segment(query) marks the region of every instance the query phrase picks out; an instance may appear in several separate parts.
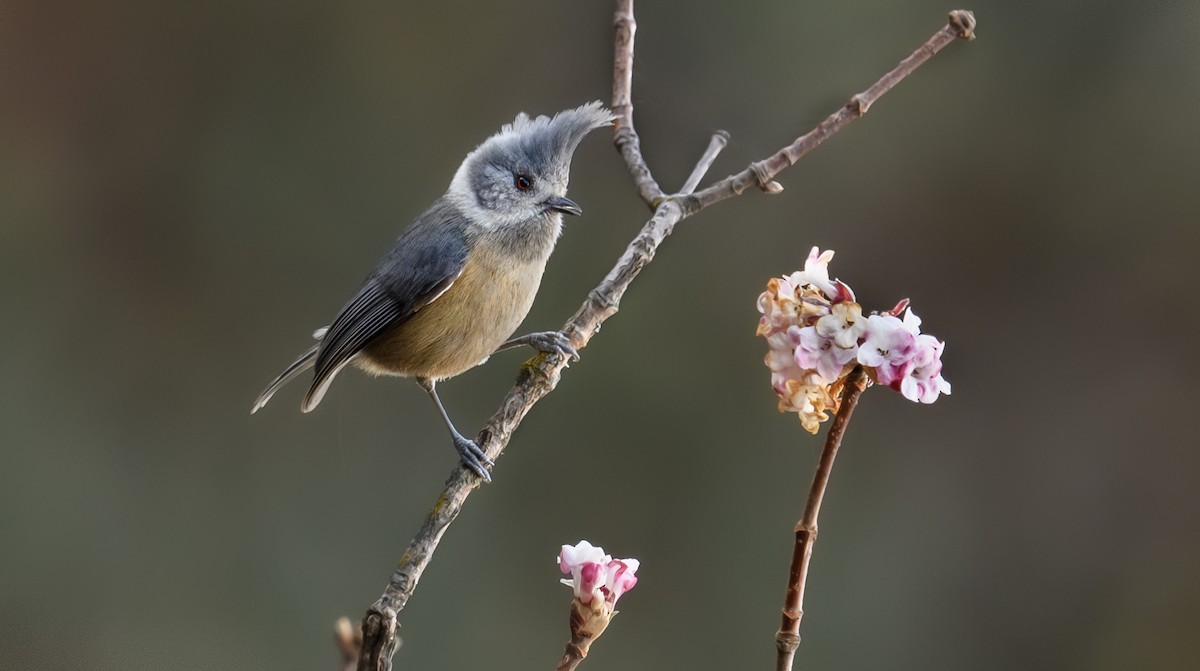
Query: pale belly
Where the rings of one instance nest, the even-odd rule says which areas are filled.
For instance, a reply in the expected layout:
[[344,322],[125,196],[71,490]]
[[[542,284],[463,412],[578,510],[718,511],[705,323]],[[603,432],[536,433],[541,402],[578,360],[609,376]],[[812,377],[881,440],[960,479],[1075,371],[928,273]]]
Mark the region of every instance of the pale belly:
[[373,374],[423,377],[439,380],[455,376],[483,362],[503,343],[507,341],[526,316],[536,295],[545,262],[523,264],[520,272],[499,272],[497,263],[486,255],[477,255],[465,267],[462,274],[442,296],[420,310],[407,321],[368,345],[356,359],[355,364]]

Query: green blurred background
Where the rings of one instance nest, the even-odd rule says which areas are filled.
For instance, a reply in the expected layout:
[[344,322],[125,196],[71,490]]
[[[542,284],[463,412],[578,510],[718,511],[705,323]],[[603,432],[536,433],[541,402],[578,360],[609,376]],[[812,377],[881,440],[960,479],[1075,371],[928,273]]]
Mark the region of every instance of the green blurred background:
[[[1200,654],[1200,456],[1194,427],[1199,233],[1200,5],[1194,2],[976,2],[979,40],[949,48],[782,178],[783,195],[746,194],[682,224],[554,394],[534,408],[495,470],[496,482],[472,496],[404,613],[398,669],[550,669],[566,641],[568,598],[553,561],[560,544],[585,538],[643,562],[640,583],[585,666],[590,669],[770,669],[792,537],[821,442],[774,408],[754,301],[769,277],[799,268],[810,245],[838,250],[832,269],[876,309],[909,295],[928,330],[948,340],[944,369],[955,395],[924,407],[879,389],[865,395],[834,474],[813,565],[798,668],[1075,669],[1188,668]],[[443,191],[463,155],[519,111],[547,112],[610,96],[610,2],[437,3],[222,0],[208,2],[0,0],[0,669],[332,669],[334,619],[359,616],[376,597],[455,462],[443,429],[416,384],[345,373],[316,413],[301,415],[297,384],[252,418],[251,400],[333,315],[407,222]],[[634,96],[646,156],[666,189],[679,185],[717,127],[733,134],[712,175],[734,173],[808,129],[933,34],[953,6],[944,2],[675,2],[639,3]],[[576,154],[571,193],[586,215],[569,223],[524,331],[558,327],[607,271],[647,216],[605,134],[597,133]],[[496,409],[525,356],[508,352],[440,388],[454,418],[470,434]]]

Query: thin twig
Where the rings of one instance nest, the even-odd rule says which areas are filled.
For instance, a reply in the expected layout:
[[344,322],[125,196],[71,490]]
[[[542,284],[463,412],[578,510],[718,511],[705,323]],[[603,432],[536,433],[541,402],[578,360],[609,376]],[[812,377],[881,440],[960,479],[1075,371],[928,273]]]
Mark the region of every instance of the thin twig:
[[693,194],[717,157],[726,145],[730,137],[728,131],[718,130],[713,135],[707,148],[680,190],[678,194]]
[[862,366],[856,366],[845,379],[839,409],[830,427],[810,490],[802,518],[795,528],[795,542],[780,628],[776,635],[777,650],[777,671],[791,671],[794,656],[800,642],[799,629],[803,613],[803,601],[810,561],[818,530],[818,517],[823,498],[828,485],[832,467],[847,426],[858,400],[867,383],[867,378]]
[[356,668],[362,641],[360,630],[345,616],[336,621],[334,635],[335,643],[341,656],[336,671],[352,671]]
[[665,198],[665,194],[653,177],[645,161],[640,148],[640,141],[633,124],[632,84],[634,37],[637,27],[633,9],[633,0],[617,0],[614,18],[615,40],[612,109],[617,116],[614,142],[627,164],[639,195],[652,210]]
[[935,54],[956,39],[974,40],[975,19],[972,11],[954,10],[948,16],[947,24],[920,47],[866,90],[854,96],[841,108],[829,116],[815,128],[766,159],[753,163],[745,170],[729,177],[683,200],[685,210],[689,215],[723,200],[739,195],[752,186],[756,186],[769,193],[778,193],[783,187],[772,179],[851,122],[863,116],[876,101]]
[[[696,194],[667,197],[652,176],[644,160],[632,122],[631,83],[634,22],[632,0],[618,0],[614,18],[615,40],[613,111],[619,115],[614,142],[628,166],[640,196],[655,211],[601,283],[591,291],[577,312],[567,321],[562,330],[577,350],[583,349],[605,321],[617,312],[622,297],[638,273],[653,260],[656,251],[678,222],[708,206],[745,191],[738,175]],[[405,607],[446,530],[457,517],[467,497],[480,484],[477,475],[457,466],[447,479],[444,490],[396,567],[381,597],[368,610],[362,622],[363,645],[358,665],[359,671],[389,671],[398,640],[398,613]],[[476,441],[489,457],[496,461],[520,422],[538,401],[555,388],[568,361],[559,355],[540,355],[527,362],[501,406],[484,427]],[[868,105],[944,45],[929,47],[948,31],[944,27],[933,39],[901,64],[910,63],[905,71],[894,70],[884,88],[872,87]],[[974,24],[972,19],[967,29],[957,28],[947,34],[967,37]],[[822,131],[822,140],[846,124],[842,122]],[[792,163],[786,160],[768,174],[772,176]],[[970,17],[969,11],[951,13],[952,25],[957,15]],[[787,156],[791,146],[780,151]]]

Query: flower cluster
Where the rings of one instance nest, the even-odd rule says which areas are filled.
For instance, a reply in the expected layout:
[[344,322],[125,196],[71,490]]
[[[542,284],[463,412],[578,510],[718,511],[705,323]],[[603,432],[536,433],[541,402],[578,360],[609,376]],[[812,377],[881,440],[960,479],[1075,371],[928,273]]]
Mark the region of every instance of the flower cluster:
[[573,587],[575,596],[584,604],[589,604],[596,598],[614,605],[620,596],[632,588],[637,582],[635,574],[639,566],[638,560],[630,558],[626,559],[615,559],[605,553],[603,549],[583,539],[576,546],[563,545],[558,560],[559,567],[563,573],[572,575],[572,579],[562,579],[562,583]]
[[856,365],[862,365],[874,382],[892,388],[914,402],[933,403],[940,394],[950,394],[951,386],[941,375],[941,356],[945,343],[919,330],[921,321],[903,301],[889,312],[864,315],[850,288],[839,280],[830,280],[827,267],[834,254],[831,249],[822,253],[814,246],[806,260],[804,270],[770,281],[758,300],[758,308],[762,315],[757,332],[768,340],[768,351],[764,361],[771,371],[771,383],[780,399],[780,412],[797,412],[805,429],[813,434],[837,407],[843,378]]
[[582,539],[576,546],[563,545],[558,560],[560,570],[573,577],[560,581],[574,589],[570,619],[571,639],[564,654],[564,664],[560,663],[559,668],[575,668],[573,664],[587,655],[591,645],[605,630],[616,612],[614,603],[637,583],[636,572],[640,563],[635,559],[614,559],[600,548]]

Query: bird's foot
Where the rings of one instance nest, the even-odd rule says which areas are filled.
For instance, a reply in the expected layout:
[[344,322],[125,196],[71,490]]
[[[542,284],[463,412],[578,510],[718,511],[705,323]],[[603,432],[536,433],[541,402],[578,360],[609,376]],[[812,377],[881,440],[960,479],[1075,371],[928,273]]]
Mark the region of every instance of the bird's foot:
[[515,339],[509,342],[515,345],[529,345],[539,352],[548,353],[556,353],[575,361],[580,359],[578,351],[572,346],[568,337],[563,333],[556,331],[545,331],[532,333]]
[[491,477],[487,467],[494,466],[494,461],[487,457],[486,453],[472,440],[466,438],[460,434],[452,434],[453,443],[464,466],[475,473],[486,482],[491,482]]

